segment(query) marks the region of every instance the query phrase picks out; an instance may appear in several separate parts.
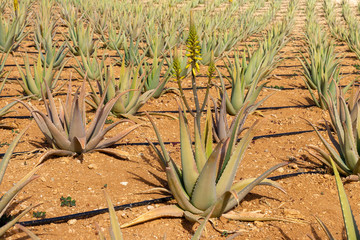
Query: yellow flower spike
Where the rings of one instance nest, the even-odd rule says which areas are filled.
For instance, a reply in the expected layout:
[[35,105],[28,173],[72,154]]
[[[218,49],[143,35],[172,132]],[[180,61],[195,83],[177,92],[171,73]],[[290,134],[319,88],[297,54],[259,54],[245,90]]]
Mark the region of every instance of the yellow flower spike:
[[18,0],[14,0],[13,4],[14,2],[14,11],[17,17],[17,15],[19,7]]

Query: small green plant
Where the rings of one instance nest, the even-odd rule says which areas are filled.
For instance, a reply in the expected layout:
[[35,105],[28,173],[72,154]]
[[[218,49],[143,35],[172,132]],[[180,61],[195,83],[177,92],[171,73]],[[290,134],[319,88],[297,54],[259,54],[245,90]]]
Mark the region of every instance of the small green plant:
[[282,90],[284,89],[284,86],[272,85],[266,87],[269,88],[270,88]]
[[33,217],[36,218],[45,218],[46,216],[46,212],[38,211],[34,211],[33,213]]
[[0,142],[0,147],[7,146],[11,145],[7,142]]
[[360,65],[358,64],[354,64],[353,67],[354,67],[358,70],[360,70]]
[[105,124],[110,124],[114,123],[114,120],[112,119],[106,119]]
[[76,206],[76,200],[72,199],[70,196],[66,197],[66,198],[62,196],[60,199],[60,206],[62,207],[66,206],[67,207],[72,207]]

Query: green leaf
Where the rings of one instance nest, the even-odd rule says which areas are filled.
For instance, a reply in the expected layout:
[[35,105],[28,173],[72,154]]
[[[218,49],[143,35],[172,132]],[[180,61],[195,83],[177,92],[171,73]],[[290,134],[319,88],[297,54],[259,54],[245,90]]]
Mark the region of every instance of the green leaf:
[[331,162],[335,176],[336,183],[338,191],[339,197],[340,202],[344,220],[347,235],[347,239],[360,239],[360,235],[353,215],[352,212],[349,202],[347,198],[346,193],[339,174],[333,160],[331,160]]

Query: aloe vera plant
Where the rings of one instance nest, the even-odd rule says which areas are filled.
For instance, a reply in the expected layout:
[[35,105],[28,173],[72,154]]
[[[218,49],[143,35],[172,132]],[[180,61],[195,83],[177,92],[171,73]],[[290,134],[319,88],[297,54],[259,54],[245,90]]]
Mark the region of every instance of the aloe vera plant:
[[[41,98],[44,91],[45,93],[45,81],[47,86],[49,86],[50,90],[54,89],[56,86],[60,76],[65,64],[62,65],[59,70],[54,69],[54,64],[55,58],[47,65],[42,65],[41,56],[40,52],[37,60],[33,66],[33,73],[32,73],[28,55],[24,57],[25,70],[24,72],[17,62],[16,64],[18,69],[21,77],[22,81],[23,82],[19,81],[20,86],[22,87],[26,95],[30,96],[33,98]],[[46,58],[44,62],[47,62]]]
[[[336,85],[340,80],[340,59],[335,52],[334,44],[328,39],[328,35],[317,26],[319,25],[311,25],[308,30],[309,34],[307,40],[309,46],[307,50],[309,60],[303,55],[300,60],[303,68],[304,81],[308,89],[315,104],[323,109],[326,109],[326,104],[321,97],[321,95],[327,95],[329,91],[331,96],[335,96]],[[315,96],[314,90],[316,89],[318,97]]]
[[[12,201],[21,190],[28,184],[32,181],[39,177],[33,174],[37,171],[39,167],[36,167],[27,174],[9,190],[1,196],[0,203],[0,217],[3,217],[9,207]],[[10,145],[0,163],[0,183],[2,182],[7,167],[13,152],[17,144],[27,129],[27,128],[20,132]],[[30,206],[23,211],[15,217],[6,221],[5,224],[0,227],[0,236],[3,236],[5,232],[13,226],[34,207]]]
[[[330,159],[333,170],[334,168],[335,179],[337,187],[339,199],[341,207],[344,223],[346,231],[346,235],[348,240],[353,239],[360,239],[360,234],[350,205],[343,185],[338,171],[336,165],[332,159]],[[334,240],[335,238],[334,237],[326,226],[320,219],[316,217],[317,220],[329,239],[330,240]]]
[[327,149],[328,153],[318,147],[311,145],[308,146],[316,152],[310,152],[311,154],[329,167],[332,167],[331,159],[334,161],[337,169],[342,175],[356,175],[360,173],[360,163],[359,159],[360,149],[359,150],[360,142],[359,138],[360,134],[360,113],[359,109],[360,105],[360,90],[353,88],[348,102],[346,102],[343,91],[337,87],[336,96],[335,98],[327,96],[327,98],[323,97],[327,103],[327,107],[331,120],[331,124],[337,136],[338,141],[334,137],[331,132],[327,122],[326,123],[328,135],[333,146],[325,140],[325,138],[316,130],[315,126],[310,123],[316,131],[317,134]]
[[[235,54],[235,60],[234,65],[230,63],[226,66],[230,74],[230,78],[227,78],[231,85],[231,92],[230,97],[227,93],[225,83],[221,75],[220,74],[221,85],[222,87],[220,91],[221,98],[226,101],[226,106],[227,112],[231,115],[236,115],[244,105],[254,105],[261,91],[268,82],[259,83],[259,81],[269,73],[268,68],[264,69],[259,67],[261,63],[257,63],[257,61],[251,61],[254,59],[252,56],[248,63],[244,52],[241,62],[238,54]],[[269,95],[256,103],[257,106],[263,103],[270,95]]]
[[118,33],[115,27],[114,27],[111,21],[110,21],[107,28],[108,30],[108,34],[102,33],[101,36],[102,41],[104,42],[106,47],[112,50],[121,50],[125,48],[125,45],[127,45],[127,39],[124,31],[120,30]]
[[124,51],[122,52],[121,53],[120,49],[116,48],[117,53],[120,58],[120,60],[118,60],[118,64],[123,64],[124,62],[127,66],[132,65],[141,65],[139,64],[143,61],[147,51],[146,49],[144,50],[143,48],[143,52],[145,52],[141,54],[139,50],[141,49],[140,44],[140,39],[139,39],[134,42],[132,38],[130,38],[129,43],[129,45],[127,44],[124,45]]
[[146,79],[144,86],[144,91],[155,90],[155,92],[153,95],[154,98],[159,98],[162,94],[166,92],[165,86],[168,81],[170,80],[171,74],[170,75],[171,68],[170,68],[165,72],[163,76],[163,80],[160,80],[161,76],[161,71],[164,64],[164,59],[160,62],[158,58],[154,58],[151,66],[145,63],[145,66],[143,71],[145,71]]
[[106,59],[105,54],[103,54],[102,59],[98,60],[97,56],[97,51],[95,50],[93,55],[92,58],[89,54],[85,55],[81,52],[80,53],[81,59],[81,63],[76,57],[75,59],[78,65],[79,66],[74,66],[75,70],[80,74],[82,78],[87,78],[90,80],[99,80],[103,77],[104,67],[104,63]]
[[[136,67],[130,66],[126,67],[123,61],[119,74],[119,78],[117,81],[116,79],[111,65],[105,69],[104,78],[97,82],[99,93],[100,91],[100,96],[97,94],[95,89],[90,82],[92,102],[88,103],[93,107],[97,109],[101,102],[100,99],[104,99],[105,103],[111,102],[116,99],[111,109],[111,113],[118,117],[125,117],[132,118],[138,111],[154,94],[157,89],[148,90],[144,92],[142,92],[146,81],[145,74],[140,75],[140,66]],[[105,86],[108,84],[107,89]]]
[[[67,48],[67,46],[66,42],[62,43],[58,48],[56,46],[57,42],[53,43],[54,42],[50,39],[49,41],[46,41],[45,45],[38,45],[38,43],[36,43],[37,48],[41,57],[42,65],[50,66],[52,64],[53,68],[56,69],[60,69],[64,66],[67,61],[66,56],[69,51]],[[44,49],[44,52],[42,52],[42,49]]]
[[[174,162],[167,151],[156,126],[150,117],[149,117],[160,144],[161,151],[153,144],[149,142],[155,152],[158,156],[158,160],[161,166],[166,173],[170,191],[176,200],[177,205],[169,205],[152,210],[127,223],[123,224],[122,228],[127,227],[147,221],[162,217],[185,217],[190,220],[197,221],[206,217],[218,217],[222,216],[232,218],[232,214],[225,214],[233,208],[257,185],[269,185],[283,190],[278,184],[270,180],[265,179],[272,171],[285,164],[280,164],[270,169],[257,178],[245,179],[233,184],[237,170],[247,148],[253,138],[254,130],[254,125],[252,125],[238,144],[237,141],[238,124],[241,118],[238,114],[235,126],[231,134],[231,137],[217,144],[213,150],[210,125],[202,135],[196,123],[194,123],[195,141],[194,150],[191,141],[189,127],[182,111],[179,112],[181,159],[181,170]],[[275,220],[275,218],[268,218],[264,217],[263,220]],[[208,121],[211,125],[211,117]],[[249,217],[242,220],[249,219]]]
[[16,50],[20,45],[21,41],[27,36],[29,32],[24,32],[25,30],[26,24],[21,21],[23,20],[19,17],[16,17],[12,20],[1,17],[0,20],[0,51],[5,53],[8,52],[16,51]]
[[155,58],[159,56],[163,55],[167,45],[164,37],[162,36],[157,28],[153,29],[152,30],[150,26],[147,30],[146,28],[146,41],[148,46],[148,50],[146,54],[147,56],[151,58]]
[[[85,26],[83,22],[81,21],[77,21],[74,23],[69,25],[69,35],[65,37],[67,42],[70,50],[75,56],[79,56],[81,52],[82,53],[86,56],[87,55],[92,55],[95,50],[96,46],[96,44],[94,38],[94,32],[91,27],[92,26]],[[72,44],[69,44],[71,40]]]
[[57,22],[58,21],[54,20],[53,10],[54,4],[50,1],[48,1],[42,0],[40,6],[38,13],[36,15],[35,27],[34,38],[37,47],[38,45],[38,50],[39,50],[39,46],[48,46],[50,42],[51,43],[54,38],[56,34],[56,26]]
[[60,101],[59,109],[56,108],[54,100],[49,88],[46,88],[48,100],[43,96],[44,103],[47,115],[24,102],[21,102],[31,113],[47,141],[51,144],[54,149],[48,152],[40,159],[40,163],[46,158],[52,155],[80,155],[87,152],[96,151],[107,153],[121,157],[116,150],[107,148],[115,143],[141,125],[134,125],[120,132],[109,139],[105,139],[105,135],[111,130],[119,124],[129,120],[116,121],[104,129],[105,122],[109,114],[111,109],[121,95],[121,94],[104,104],[105,95],[99,102],[99,105],[94,117],[88,127],[85,110],[85,81],[72,98],[71,93],[71,82],[69,85],[65,103]]

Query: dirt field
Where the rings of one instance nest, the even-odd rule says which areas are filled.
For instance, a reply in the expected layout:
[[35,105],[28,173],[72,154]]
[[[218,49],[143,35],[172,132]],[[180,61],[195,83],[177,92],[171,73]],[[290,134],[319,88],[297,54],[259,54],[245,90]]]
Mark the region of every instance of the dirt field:
[[[157,142],[156,136],[150,127],[140,127],[120,141],[116,148],[128,153],[129,159],[125,161],[99,153],[91,153],[85,154],[82,161],[71,157],[52,158],[45,162],[38,172],[40,178],[30,184],[15,198],[13,215],[30,204],[43,203],[33,210],[45,212],[47,218],[83,212],[107,207],[103,191],[105,187],[115,205],[125,204],[163,197],[164,195],[147,191],[155,187],[166,187],[166,177],[159,165],[155,155],[147,145],[132,145],[126,143],[144,143],[146,138]],[[309,239],[308,235],[316,239],[325,239],[325,235],[313,216],[319,217],[328,227],[336,239],[344,239],[345,231],[334,176],[326,173],[320,174],[306,174],[279,180],[287,195],[273,188],[260,186],[255,188],[235,210],[236,212],[258,210],[271,216],[285,217],[299,219],[303,223],[294,223],[278,221],[260,222],[245,222],[229,221],[223,218],[216,220],[219,229],[224,229],[224,234],[219,233],[208,224],[203,239],[225,239],[230,236],[225,231],[237,231],[241,232],[233,239]],[[291,35],[291,39],[282,51],[284,60],[271,74],[268,86],[278,86],[284,89],[265,88],[259,98],[274,93],[260,108],[261,114],[257,113],[250,116],[246,124],[250,125],[256,120],[261,120],[257,136],[312,130],[305,119],[323,129],[323,119],[329,120],[327,113],[313,105],[301,76],[302,68],[298,58],[304,50],[305,1],[301,0],[295,17],[296,23]],[[275,171],[271,176],[310,171],[326,171],[320,164],[306,152],[308,144],[323,146],[314,132],[285,136],[269,136],[259,137],[253,140],[237,173],[236,180],[251,177],[256,177],[272,166],[290,159],[296,159],[296,162]],[[34,121],[28,118],[29,112],[19,103],[12,109],[17,111],[6,116],[0,121],[15,128],[1,128],[0,145],[0,152],[4,153],[17,132],[31,124],[15,151],[26,153],[13,156],[11,160],[2,183],[1,189],[3,194],[14,183],[31,170],[46,149],[50,147]],[[108,234],[109,214],[105,213],[94,217],[62,223],[42,225],[28,228],[42,239],[97,239],[95,222]],[[190,239],[199,224],[192,224],[184,219],[163,218],[132,227],[123,229],[124,239],[169,239]],[[12,70],[1,96],[0,108],[10,101],[22,91],[15,79],[20,77],[14,62],[23,63],[22,55],[27,52],[36,57],[36,51],[30,34],[17,51],[8,59],[6,70]],[[154,119],[161,132],[164,141],[175,142],[166,146],[172,157],[179,163],[179,129],[177,121],[163,116],[155,116]],[[355,79],[360,72],[353,66],[360,63],[344,42],[339,42],[335,50],[343,56],[342,65],[342,86]],[[176,95],[169,93],[160,98],[150,100],[140,111],[177,111]],[[345,183],[345,187],[356,221],[360,223],[360,197],[358,193],[360,182]],[[117,212],[120,223],[125,223],[145,212],[168,203],[126,209]],[[70,60],[60,78],[68,79],[72,72],[74,89],[81,85],[82,79],[71,67],[76,61]],[[75,207],[60,207],[60,199],[69,196],[77,201]],[[27,239],[25,234],[16,230],[12,230],[6,234],[7,239]],[[325,26],[325,22],[321,0],[317,6],[319,23]],[[239,44],[239,49],[259,38],[262,34],[258,34]],[[283,0],[281,9],[277,14],[277,20],[286,12],[288,1]],[[43,110],[42,101],[31,100],[31,104]],[[21,221],[35,220],[32,210]],[[190,79],[184,79],[184,87],[190,87]],[[90,109],[87,115],[90,120],[95,114]],[[208,68],[202,66],[200,75],[204,75]],[[205,83],[206,78],[198,77],[199,82]],[[186,91],[186,96],[191,96],[191,91]],[[169,86],[176,86],[175,82],[170,82]],[[226,73],[224,68],[220,66],[220,71]],[[121,124],[117,129],[127,127]],[[217,96],[215,89],[211,95]],[[34,149],[41,152],[31,153]],[[64,98],[63,94],[55,98]],[[223,65],[221,60],[217,65]]]

